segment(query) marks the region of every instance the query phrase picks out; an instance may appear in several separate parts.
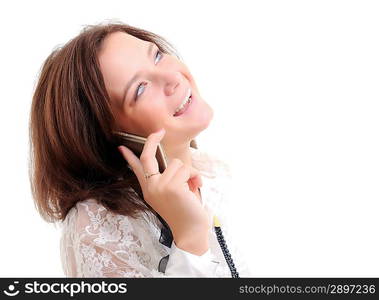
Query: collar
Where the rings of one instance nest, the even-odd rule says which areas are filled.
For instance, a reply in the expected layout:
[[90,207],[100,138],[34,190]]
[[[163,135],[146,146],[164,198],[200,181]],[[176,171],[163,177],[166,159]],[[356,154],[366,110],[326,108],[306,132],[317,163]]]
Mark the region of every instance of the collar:
[[226,177],[231,177],[231,171],[230,166],[214,154],[190,147],[191,152],[192,156],[192,163],[193,167],[199,171],[201,175],[210,178],[214,178],[219,176]]

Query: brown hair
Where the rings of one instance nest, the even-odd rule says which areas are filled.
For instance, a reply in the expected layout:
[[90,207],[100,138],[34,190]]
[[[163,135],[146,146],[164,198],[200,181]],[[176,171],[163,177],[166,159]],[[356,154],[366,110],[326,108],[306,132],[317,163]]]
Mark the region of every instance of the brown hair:
[[[43,219],[49,222],[63,221],[71,208],[78,202],[90,198],[94,198],[112,212],[135,217],[137,212],[151,212],[156,215],[152,208],[143,200],[143,195],[137,177],[127,166],[127,162],[117,150],[118,142],[117,137],[112,134],[116,124],[110,105],[109,98],[100,69],[97,55],[103,40],[108,34],[119,31],[125,32],[140,39],[155,43],[162,52],[175,55],[180,58],[173,46],[162,37],[154,33],[119,22],[106,24],[88,25],[77,36],[51,53],[43,64],[33,96],[30,117],[30,160],[29,173],[32,193],[36,207]],[[196,141],[192,140],[191,147],[197,148]]]

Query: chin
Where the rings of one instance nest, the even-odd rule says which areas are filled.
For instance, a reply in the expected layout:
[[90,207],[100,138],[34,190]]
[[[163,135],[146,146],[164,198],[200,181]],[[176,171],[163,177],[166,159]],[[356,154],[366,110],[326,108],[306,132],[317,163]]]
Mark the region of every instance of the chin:
[[200,113],[202,116],[202,120],[205,124],[206,127],[203,129],[207,128],[213,119],[214,113],[214,111],[210,105],[204,102],[205,104],[204,109]]
[[197,112],[196,116],[196,120],[193,121],[193,131],[197,132],[196,133],[195,136],[197,135],[204,130],[208,128],[210,124],[213,119],[214,113],[213,109],[207,104],[204,102],[205,105]]
[[209,106],[209,110],[208,115],[204,118],[205,120],[205,125],[204,129],[208,128],[208,127],[213,119],[214,113],[213,109]]
[[187,118],[181,120],[180,129],[182,137],[186,136],[190,140],[194,139],[201,132],[208,128],[214,116],[214,112],[210,105],[200,98],[201,103],[198,103],[196,110],[191,112],[191,115],[187,116]]

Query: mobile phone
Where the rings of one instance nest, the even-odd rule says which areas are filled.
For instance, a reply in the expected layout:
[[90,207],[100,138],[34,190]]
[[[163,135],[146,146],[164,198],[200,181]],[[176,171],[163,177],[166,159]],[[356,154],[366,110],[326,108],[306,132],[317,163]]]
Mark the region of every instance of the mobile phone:
[[[119,142],[120,144],[125,146],[129,149],[139,158],[143,150],[147,138],[137,135],[125,132],[119,131],[113,131],[114,134],[119,138]],[[161,144],[159,143],[157,147],[156,156],[157,161],[159,166],[159,172],[162,173],[167,167],[167,157],[165,153]]]

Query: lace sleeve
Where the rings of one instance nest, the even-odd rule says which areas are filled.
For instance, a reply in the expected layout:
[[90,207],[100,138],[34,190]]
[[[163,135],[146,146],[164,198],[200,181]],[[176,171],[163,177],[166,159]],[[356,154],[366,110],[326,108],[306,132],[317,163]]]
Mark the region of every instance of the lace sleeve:
[[[209,251],[202,256],[197,256],[179,249],[173,244],[171,249],[160,244],[157,235],[161,232],[155,231],[153,226],[147,226],[146,219],[136,220],[130,217],[114,214],[98,204],[95,200],[91,199],[77,204],[67,217],[61,241],[61,251],[63,267],[68,277],[213,277],[216,271],[218,263]],[[165,273],[158,272],[158,267],[161,258],[169,254],[170,256]]]
[[79,202],[70,212],[65,221],[66,223],[62,232],[61,247],[61,257],[65,274],[70,277],[163,277],[164,274],[154,270],[158,264],[161,257],[168,254],[162,247],[161,250],[155,250],[155,246],[151,244],[152,240],[151,236],[153,233],[136,225],[132,218],[121,215],[114,214],[98,204],[95,200]]
[[79,242],[80,253],[78,254],[81,256],[78,260],[79,273],[81,273],[81,277],[145,277],[143,273],[140,271],[138,265],[137,267],[132,264],[124,251],[120,251],[114,252],[107,247],[101,246],[87,239],[84,239]]

